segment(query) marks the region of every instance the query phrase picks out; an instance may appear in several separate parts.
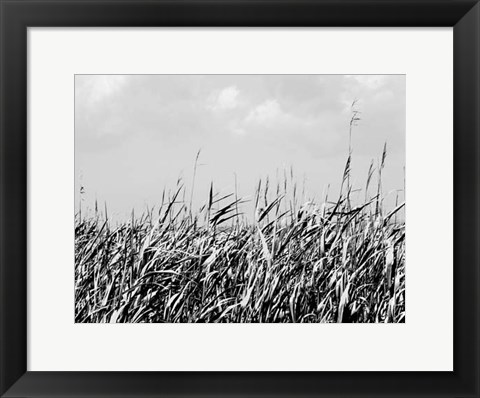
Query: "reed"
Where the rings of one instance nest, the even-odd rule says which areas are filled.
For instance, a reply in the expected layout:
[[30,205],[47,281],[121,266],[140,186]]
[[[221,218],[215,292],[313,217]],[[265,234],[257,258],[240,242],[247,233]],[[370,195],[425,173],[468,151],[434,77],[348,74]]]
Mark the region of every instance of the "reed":
[[299,201],[293,170],[274,186],[269,179],[259,180],[253,196],[255,214],[252,221],[240,211],[245,201],[238,197],[237,192],[220,196],[212,183],[204,205],[197,211],[192,210],[193,184],[189,196],[181,178],[173,192],[164,194],[160,208],[155,214],[150,210],[140,217],[115,226],[108,220],[106,205],[103,216],[97,207],[94,218],[78,213],[75,220],[75,322],[375,322],[405,322],[405,224],[396,217],[405,204],[397,202],[396,208],[388,212],[383,207],[381,177],[386,155],[385,146],[378,169],[377,193],[373,198],[367,195],[374,171],[373,163],[368,172],[363,205],[352,206],[350,181],[351,147],[348,156],[338,199],[330,201],[327,194],[321,203]]

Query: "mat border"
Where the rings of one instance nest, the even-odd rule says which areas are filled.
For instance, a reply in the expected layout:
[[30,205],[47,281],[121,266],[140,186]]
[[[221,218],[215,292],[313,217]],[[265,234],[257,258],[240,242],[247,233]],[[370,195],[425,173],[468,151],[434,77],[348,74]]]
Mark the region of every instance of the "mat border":
[[[198,397],[203,396],[242,397],[308,397],[364,397],[371,396],[394,397],[479,397],[479,327],[480,317],[479,294],[479,200],[480,8],[478,1],[466,0],[372,0],[343,0],[325,1],[303,0],[102,0],[0,0],[0,228],[0,397],[83,396],[87,397],[144,396]],[[454,27],[454,372],[132,372],[27,372],[27,81],[27,28],[40,26],[95,27],[201,26],[292,27],[321,26],[384,27],[415,26],[432,27],[445,26]]]

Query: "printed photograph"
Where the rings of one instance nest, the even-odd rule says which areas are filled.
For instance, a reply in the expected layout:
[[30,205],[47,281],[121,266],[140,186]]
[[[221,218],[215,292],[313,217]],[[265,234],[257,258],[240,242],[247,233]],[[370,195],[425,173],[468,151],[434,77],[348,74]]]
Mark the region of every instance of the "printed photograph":
[[354,75],[75,75],[75,196],[74,209],[75,246],[74,275],[75,302],[74,315],[76,323],[404,323],[406,319],[405,199],[406,75]]

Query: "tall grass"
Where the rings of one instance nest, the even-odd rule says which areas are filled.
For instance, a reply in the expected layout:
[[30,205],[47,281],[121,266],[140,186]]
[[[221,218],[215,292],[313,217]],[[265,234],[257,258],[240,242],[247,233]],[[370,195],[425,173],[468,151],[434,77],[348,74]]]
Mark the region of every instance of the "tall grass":
[[159,209],[147,211],[143,216],[115,226],[108,219],[107,212],[88,217],[77,214],[75,224],[75,322],[405,322],[405,224],[397,221],[397,213],[403,206],[403,202],[389,212],[384,212],[381,177],[386,155],[386,147],[379,164],[376,194],[372,198],[368,194],[374,172],[373,163],[368,173],[363,204],[356,206],[351,205],[352,188],[350,182],[351,147],[349,153],[343,175],[341,191],[337,199],[332,201],[327,197],[320,203],[302,202],[292,174],[289,182],[286,176],[272,188],[269,180],[260,180],[253,196],[255,215],[249,218],[240,212],[243,202],[236,192],[220,197],[212,184],[204,205],[197,211],[192,210],[193,184],[190,197],[181,180],[170,195],[165,194]]

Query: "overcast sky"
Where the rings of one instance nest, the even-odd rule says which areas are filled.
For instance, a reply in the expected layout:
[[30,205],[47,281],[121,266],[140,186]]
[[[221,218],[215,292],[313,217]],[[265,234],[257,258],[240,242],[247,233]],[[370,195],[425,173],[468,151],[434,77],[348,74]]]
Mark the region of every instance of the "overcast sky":
[[352,180],[355,189],[364,187],[370,161],[381,159],[383,145],[387,141],[387,156],[383,182],[385,192],[394,191],[390,196],[394,202],[395,191],[404,188],[405,141],[405,75],[111,75],[77,75],[75,79],[75,199],[78,209],[80,186],[84,187],[82,208],[92,207],[96,198],[101,205],[106,201],[110,213],[120,219],[128,216],[134,207],[138,213],[148,206],[158,205],[164,187],[174,189],[180,175],[190,187],[197,150],[201,150],[195,185],[194,205],[198,206],[205,201],[212,180],[217,191],[224,193],[234,192],[236,173],[238,196],[251,197],[259,178],[268,176],[274,182],[276,174],[293,166],[294,175],[300,186],[305,182],[306,197],[319,199],[329,183],[332,196],[337,196],[348,151],[348,136],[353,100],[358,99],[355,109],[361,112],[359,121],[352,134]]

